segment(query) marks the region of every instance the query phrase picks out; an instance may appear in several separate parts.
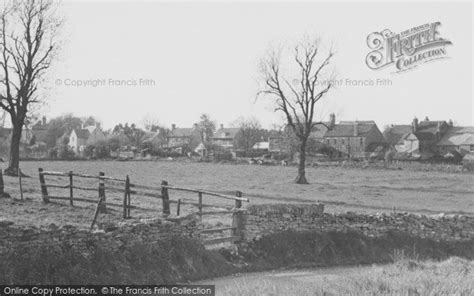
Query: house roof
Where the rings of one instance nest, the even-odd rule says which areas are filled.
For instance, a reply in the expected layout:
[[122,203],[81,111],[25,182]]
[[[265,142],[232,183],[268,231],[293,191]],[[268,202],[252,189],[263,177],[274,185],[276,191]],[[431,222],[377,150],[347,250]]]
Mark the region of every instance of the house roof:
[[453,146],[470,145],[474,145],[474,127],[452,127],[449,131],[445,133],[441,139],[437,144],[439,146]]
[[416,132],[417,133],[427,133],[436,134],[436,133],[438,130],[438,125],[442,125],[447,123],[444,121],[425,121],[427,120],[419,122]]
[[76,134],[79,139],[83,139],[87,140],[89,138],[90,134],[89,130],[85,129],[74,129],[74,130]]
[[191,137],[195,133],[195,129],[193,128],[175,128],[169,132],[169,137],[181,138],[184,137]]
[[324,137],[354,137],[354,130],[357,126],[357,132],[355,136],[363,136],[367,135],[372,128],[376,125],[374,121],[357,121],[353,122],[345,121],[343,123],[337,124],[331,129],[327,131]]
[[328,130],[327,125],[328,127],[329,123],[325,123],[327,126],[321,124],[314,126],[311,132],[311,135],[312,137],[322,139],[327,132]]
[[104,140],[106,139],[105,135],[101,129],[99,128],[95,128],[90,134],[88,138],[87,139],[87,144],[90,145],[95,144],[99,141]]
[[215,139],[234,139],[237,133],[239,132],[240,128],[222,128],[218,130],[217,130],[213,137]]
[[386,130],[385,130],[383,134],[386,140],[389,144],[396,144],[403,140],[412,130],[412,129],[411,125],[392,125]]

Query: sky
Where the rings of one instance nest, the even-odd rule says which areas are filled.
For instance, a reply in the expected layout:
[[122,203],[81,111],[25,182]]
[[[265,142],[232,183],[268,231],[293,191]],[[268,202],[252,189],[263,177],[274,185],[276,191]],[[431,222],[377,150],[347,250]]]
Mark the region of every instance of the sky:
[[[305,36],[319,37],[323,45],[322,50],[333,49],[336,53],[329,70],[341,82],[315,107],[318,119],[326,120],[332,112],[336,114],[336,120],[375,120],[381,130],[387,124],[409,124],[415,116],[422,120],[426,116],[433,120],[452,120],[458,125],[473,125],[472,62],[473,43],[472,3],[434,3],[316,2],[287,3],[251,2],[125,2],[64,2],[59,11],[66,20],[63,30],[64,45],[60,56],[47,76],[47,103],[39,111],[49,118],[67,113],[98,118],[107,129],[120,122],[141,123],[145,117],[156,119],[161,124],[166,126],[191,127],[202,113],[208,113],[218,124],[230,125],[239,117],[256,117],[265,128],[283,122],[283,116],[275,111],[271,100],[262,98],[255,100],[262,80],[259,71],[259,61],[267,54],[270,47],[281,46],[291,48]],[[371,51],[366,42],[368,34],[388,29],[398,33],[420,25],[441,21],[440,36],[453,42],[446,48],[448,58],[422,64],[412,70],[396,73],[393,66],[378,70],[369,69],[365,61],[367,54]],[[376,85],[360,85],[371,82]]]

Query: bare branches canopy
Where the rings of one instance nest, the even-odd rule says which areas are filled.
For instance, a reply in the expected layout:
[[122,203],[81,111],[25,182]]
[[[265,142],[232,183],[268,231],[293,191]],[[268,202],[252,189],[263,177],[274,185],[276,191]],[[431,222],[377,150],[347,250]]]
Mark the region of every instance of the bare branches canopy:
[[[314,126],[325,123],[316,120],[314,115],[316,105],[330,90],[333,86],[329,66],[334,55],[333,51],[323,52],[321,44],[319,40],[311,40],[307,39],[295,46],[292,52],[292,60],[285,64],[282,61],[285,56],[283,50],[273,50],[261,61],[261,73],[263,77],[263,85],[257,97],[265,97],[273,100],[275,105],[275,110],[284,114],[288,125],[293,131],[300,143],[299,156],[299,165],[298,176],[295,181],[301,184],[307,183],[304,170],[305,162],[306,145],[309,137]],[[282,70],[286,66],[290,69],[287,76],[284,75]]]
[[10,114],[13,128],[9,167],[6,171],[13,174],[18,169],[19,155],[19,144],[21,136],[21,131],[31,105],[41,101],[38,92],[44,75],[54,59],[58,49],[57,34],[62,22],[56,17],[56,3],[50,0],[31,0],[29,1],[7,1],[2,4],[0,14],[0,107]]

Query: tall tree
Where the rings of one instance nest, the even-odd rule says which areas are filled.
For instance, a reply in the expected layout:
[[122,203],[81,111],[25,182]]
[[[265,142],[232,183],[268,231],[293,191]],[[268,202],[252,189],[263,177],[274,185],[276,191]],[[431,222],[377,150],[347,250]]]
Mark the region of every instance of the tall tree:
[[[290,80],[282,74],[281,68],[283,52],[279,52],[273,51],[261,61],[261,71],[264,81],[262,90],[258,92],[257,96],[263,96],[271,98],[274,102],[276,106],[275,110],[284,114],[288,125],[290,126],[299,142],[299,157],[298,174],[294,182],[301,184],[307,184],[305,170],[306,150],[309,137],[314,126],[318,124],[324,124],[323,122],[314,120],[315,106],[328,92],[332,88],[333,84],[327,71],[328,66],[334,54],[331,50],[327,55],[321,52],[321,43],[317,40],[305,40],[295,46],[293,57],[294,58],[295,74],[294,79]],[[323,58],[319,59],[322,54]],[[324,76],[327,80],[323,80]]]
[[27,0],[22,1],[12,1],[4,2],[0,12],[0,108],[9,113],[13,129],[11,139],[9,165],[4,173],[16,176],[19,165],[19,152],[22,129],[31,105],[41,101],[38,92],[45,72],[49,69],[58,49],[59,44],[57,40],[58,32],[61,22],[56,16],[56,4],[49,0]]

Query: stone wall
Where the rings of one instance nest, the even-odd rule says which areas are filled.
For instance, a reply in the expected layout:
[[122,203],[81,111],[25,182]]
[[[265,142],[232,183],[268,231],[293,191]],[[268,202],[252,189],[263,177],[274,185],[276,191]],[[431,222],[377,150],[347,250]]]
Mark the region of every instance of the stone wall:
[[[258,240],[262,236],[285,230],[294,230],[298,231],[311,230],[323,232],[335,231],[342,232],[354,230],[370,237],[380,236],[391,230],[401,231],[422,238],[429,238],[446,241],[458,241],[474,239],[474,217],[458,215],[445,215],[427,216],[404,213],[399,213],[372,215],[365,215],[348,212],[344,214],[332,214],[324,213],[324,204],[277,204],[249,205],[243,215],[243,231],[244,241]],[[91,232],[86,229],[81,229],[68,225],[59,227],[53,224],[45,228],[27,227],[17,227],[5,221],[0,221],[0,253],[16,250],[18,246],[57,245],[73,245],[75,249],[86,252],[99,246],[106,250],[117,251],[142,243],[150,243],[168,238],[177,235],[199,239],[198,226],[194,218],[184,222],[173,222],[156,219],[145,221],[126,221],[116,225],[101,225],[100,231]]]
[[391,230],[402,231],[421,238],[429,238],[446,241],[474,239],[474,217],[459,215],[445,215],[441,214],[430,216],[402,213],[366,215],[349,212],[344,214],[333,214],[323,213],[325,205],[319,204],[270,204],[266,205],[250,205],[244,215],[244,222],[245,226],[244,235],[246,241],[258,239],[264,235],[284,230],[295,230],[299,231],[314,230],[323,232],[334,231],[346,232],[353,229],[370,237],[380,236]]
[[80,229],[73,226],[67,225],[59,227],[53,224],[48,227],[41,228],[33,227],[17,227],[13,224],[4,221],[0,221],[0,253],[6,252],[17,249],[20,246],[33,247],[41,245],[71,245],[77,250],[86,252],[100,246],[105,250],[116,251],[138,244],[152,242],[165,239],[174,235],[181,235],[189,237],[194,237],[194,233],[196,228],[194,224],[180,225],[177,223],[160,220],[150,220],[144,221],[124,222],[118,225],[103,226],[101,230],[92,232],[86,229]]

